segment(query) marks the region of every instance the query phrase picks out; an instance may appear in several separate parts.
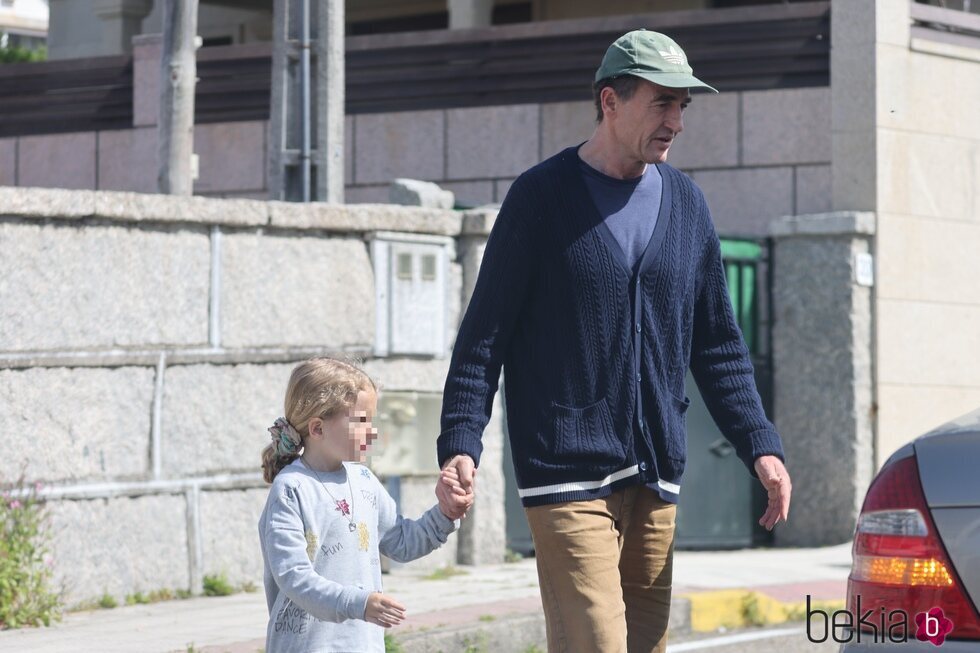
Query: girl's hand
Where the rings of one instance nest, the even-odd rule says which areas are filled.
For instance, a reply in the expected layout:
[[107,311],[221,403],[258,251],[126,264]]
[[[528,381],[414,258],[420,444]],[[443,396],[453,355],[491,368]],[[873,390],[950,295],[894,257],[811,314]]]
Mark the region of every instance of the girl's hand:
[[404,606],[394,599],[379,592],[374,592],[369,597],[365,611],[365,620],[370,623],[386,628],[399,625],[405,619],[405,610]]

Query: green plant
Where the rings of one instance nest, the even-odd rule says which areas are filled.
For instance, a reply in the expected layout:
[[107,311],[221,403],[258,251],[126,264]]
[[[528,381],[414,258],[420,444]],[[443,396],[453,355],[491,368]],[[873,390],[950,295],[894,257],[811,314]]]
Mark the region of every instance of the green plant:
[[444,580],[461,575],[467,575],[469,572],[457,568],[452,566],[445,566],[447,567],[442,567],[435,570],[423,578],[425,580]]
[[49,553],[50,534],[47,530],[47,515],[43,501],[39,498],[40,484],[27,489],[22,478],[0,496],[0,629],[32,625],[50,625],[51,621],[61,618],[62,597],[52,589],[53,560]]
[[491,622],[495,621],[496,617],[494,615],[486,614],[478,617],[478,620],[482,622]]
[[111,595],[106,591],[98,601],[98,606],[103,609],[112,609],[118,607],[118,601]]
[[125,597],[125,601],[126,605],[147,604],[150,602],[149,598],[140,591],[138,591]]
[[176,598],[181,600],[185,600],[191,598],[194,594],[188,589],[177,589],[176,592]]
[[759,603],[757,596],[753,593],[747,593],[742,597],[741,610],[743,619],[747,625],[758,626],[765,625],[766,621],[765,616]]
[[385,633],[384,636],[385,653],[404,653],[404,650],[400,643],[389,633]]
[[241,584],[239,589],[243,592],[248,593],[253,593],[258,591],[258,587],[254,582],[250,581],[246,581]]
[[527,648],[526,647],[522,653],[544,653],[544,651],[534,644],[530,644]]
[[162,588],[150,592],[148,596],[148,602],[153,603],[172,600],[176,597],[174,591],[168,588]]
[[463,644],[465,647],[462,653],[488,653],[488,634],[484,631],[480,630],[472,637],[468,636],[463,638]]
[[45,47],[32,50],[21,46],[0,47],[0,64],[9,63],[18,63],[43,61],[47,59],[47,52]]
[[208,575],[203,576],[203,588],[205,596],[225,596],[233,594],[235,590],[228,580],[224,573]]
[[524,556],[520,553],[507,548],[505,553],[504,560],[507,563],[513,563],[520,562]]

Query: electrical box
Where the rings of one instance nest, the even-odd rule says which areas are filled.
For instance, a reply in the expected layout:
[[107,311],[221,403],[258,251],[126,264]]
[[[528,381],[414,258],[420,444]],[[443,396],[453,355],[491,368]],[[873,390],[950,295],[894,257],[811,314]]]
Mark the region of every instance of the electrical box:
[[448,349],[449,264],[455,255],[453,238],[393,232],[376,232],[371,238],[371,256],[375,276],[376,318],[375,354],[379,356],[398,355],[426,355],[441,358],[446,356]]
[[371,447],[370,466],[377,475],[385,478],[440,473],[437,461],[436,442],[439,435],[442,400],[442,393],[427,393],[388,391],[382,390],[379,399],[378,412],[373,422],[379,433],[379,437]]

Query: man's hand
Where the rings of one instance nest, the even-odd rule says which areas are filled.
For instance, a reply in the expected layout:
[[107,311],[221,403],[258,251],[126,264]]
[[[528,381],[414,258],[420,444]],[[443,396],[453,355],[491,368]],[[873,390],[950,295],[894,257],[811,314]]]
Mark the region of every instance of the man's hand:
[[782,461],[777,456],[767,455],[755,459],[754,468],[760,481],[767,490],[768,500],[767,510],[758,523],[771,531],[775,525],[781,521],[787,521],[792,489],[790,477]]
[[472,459],[467,455],[457,455],[443,465],[443,472],[435,490],[441,510],[448,518],[462,508],[461,517],[465,517],[465,513],[472,505],[475,499],[475,484],[476,468]]
[[459,481],[458,474],[455,467],[446,467],[441,473],[436,489],[436,495],[439,501],[439,509],[448,519],[453,520],[464,518],[467,512],[474,502],[474,496],[472,492],[468,493],[463,489]]
[[366,607],[364,619],[370,623],[386,628],[398,625],[402,622],[405,617],[405,610],[404,606],[394,599],[379,592],[374,592],[369,596]]
[[455,456],[444,464],[442,469],[455,468],[457,472],[461,486],[467,492],[475,492],[475,478],[477,470],[474,462],[470,456],[464,454]]

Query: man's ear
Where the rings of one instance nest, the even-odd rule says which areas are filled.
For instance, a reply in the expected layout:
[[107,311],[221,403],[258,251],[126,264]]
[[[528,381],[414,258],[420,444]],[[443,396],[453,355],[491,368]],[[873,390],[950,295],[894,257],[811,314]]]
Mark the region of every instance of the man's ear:
[[618,98],[613,88],[607,86],[601,90],[600,102],[605,115],[606,111],[615,113],[618,107]]

